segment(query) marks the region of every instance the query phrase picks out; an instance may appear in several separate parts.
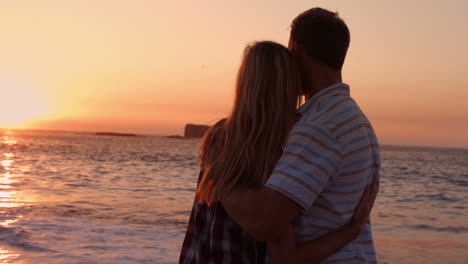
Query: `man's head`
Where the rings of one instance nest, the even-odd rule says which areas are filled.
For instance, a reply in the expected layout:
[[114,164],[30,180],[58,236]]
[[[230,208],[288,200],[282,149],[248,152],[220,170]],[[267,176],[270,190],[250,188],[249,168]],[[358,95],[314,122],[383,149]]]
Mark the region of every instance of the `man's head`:
[[290,49],[300,57],[299,60],[304,60],[304,57],[309,57],[309,59],[323,66],[328,67],[337,72],[341,71],[350,41],[350,34],[348,28],[342,19],[337,14],[321,8],[313,8],[302,13],[293,20],[291,27],[291,32],[289,44]]

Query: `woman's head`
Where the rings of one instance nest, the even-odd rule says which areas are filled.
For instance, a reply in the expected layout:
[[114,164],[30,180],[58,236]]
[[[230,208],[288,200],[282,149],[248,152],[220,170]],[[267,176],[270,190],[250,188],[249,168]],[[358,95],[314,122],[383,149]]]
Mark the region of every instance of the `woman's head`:
[[244,57],[237,76],[236,95],[232,115],[241,114],[246,114],[246,116],[260,122],[267,119],[266,115],[273,117],[280,110],[288,110],[290,114],[293,114],[297,105],[297,98],[299,94],[300,83],[298,67],[291,54],[285,47],[278,43],[267,41],[253,43],[247,46],[244,52]]
[[208,140],[205,141],[201,157],[204,161],[204,171],[197,193],[200,201],[210,203],[220,200],[235,186],[261,187],[270,174],[276,161],[280,154],[282,144],[286,138],[289,128],[295,117],[295,111],[298,105],[298,96],[302,90],[298,67],[291,53],[283,46],[277,43],[266,41],[254,43],[246,47],[237,78],[235,100],[231,115],[227,118],[222,129],[216,135],[218,143],[216,148],[207,147]]

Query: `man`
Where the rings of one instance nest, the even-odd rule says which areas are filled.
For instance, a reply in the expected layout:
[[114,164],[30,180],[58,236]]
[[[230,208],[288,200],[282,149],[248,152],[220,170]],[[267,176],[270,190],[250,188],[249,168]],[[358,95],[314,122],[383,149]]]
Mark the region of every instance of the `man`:
[[[289,47],[301,66],[307,102],[298,110],[301,117],[291,131],[282,156],[262,190],[235,189],[222,203],[228,214],[255,238],[273,244],[277,244],[288,236],[284,230],[293,223],[297,242],[305,242],[318,238],[348,222],[360,200],[366,185],[378,178],[380,163],[378,144],[377,139],[370,123],[354,100],[350,96],[349,86],[343,83],[341,71],[350,41],[350,35],[347,26],[337,14],[320,8],[313,8],[299,15],[292,23]],[[376,263],[376,256],[369,222],[357,239],[336,252],[321,263]],[[378,190],[378,179],[373,185],[374,198]],[[277,257],[287,263],[287,255]]]

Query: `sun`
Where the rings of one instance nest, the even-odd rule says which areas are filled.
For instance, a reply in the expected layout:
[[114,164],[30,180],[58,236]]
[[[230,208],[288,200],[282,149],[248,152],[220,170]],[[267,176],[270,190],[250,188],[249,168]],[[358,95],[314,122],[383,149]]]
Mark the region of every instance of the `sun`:
[[0,127],[13,128],[18,128],[25,124],[27,121],[31,121],[38,117],[42,116],[46,112],[46,108],[41,99],[38,93],[38,90],[30,86],[6,83],[0,81]]

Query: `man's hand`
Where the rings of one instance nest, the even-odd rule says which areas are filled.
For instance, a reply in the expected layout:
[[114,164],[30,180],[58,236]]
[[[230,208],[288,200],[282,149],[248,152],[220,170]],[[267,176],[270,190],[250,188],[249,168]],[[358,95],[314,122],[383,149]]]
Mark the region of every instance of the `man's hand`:
[[368,217],[370,214],[374,205],[375,200],[377,196],[379,190],[379,186],[380,182],[378,177],[374,177],[374,178],[371,184],[366,186],[365,191],[364,189],[363,195],[359,204],[356,208],[353,215],[350,223],[352,228],[359,234],[363,231],[365,225],[366,225]]

